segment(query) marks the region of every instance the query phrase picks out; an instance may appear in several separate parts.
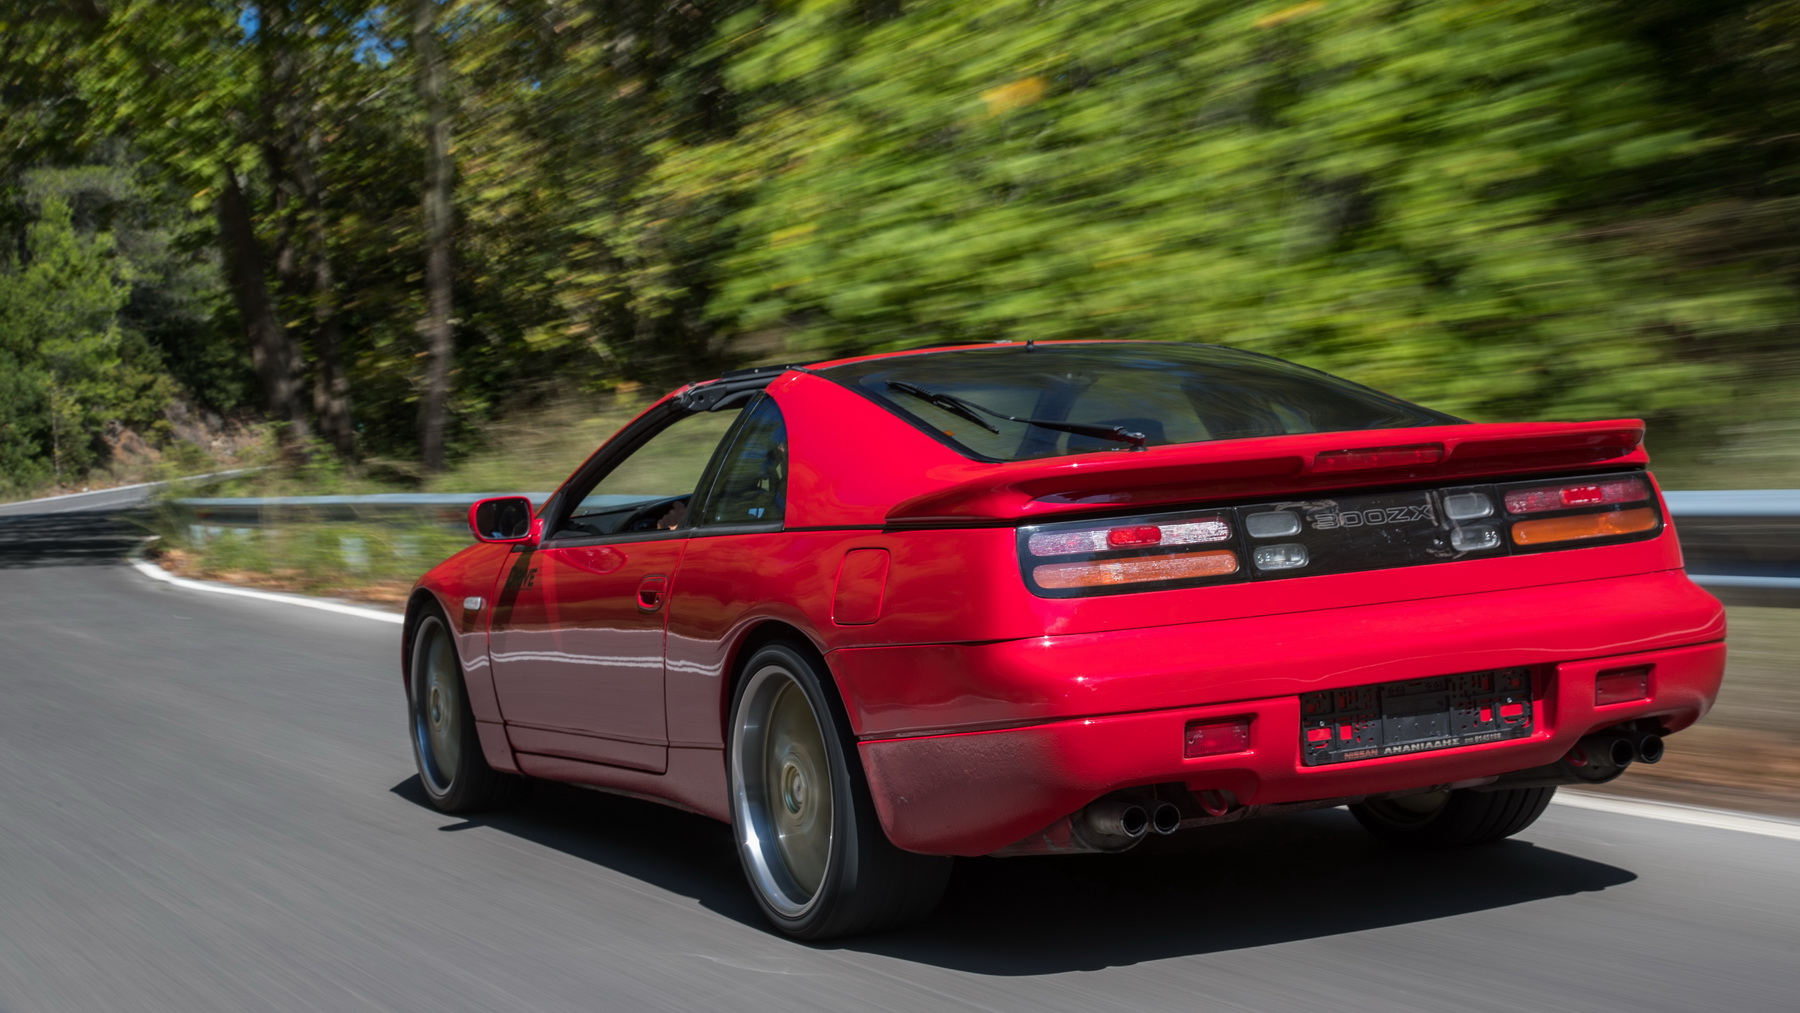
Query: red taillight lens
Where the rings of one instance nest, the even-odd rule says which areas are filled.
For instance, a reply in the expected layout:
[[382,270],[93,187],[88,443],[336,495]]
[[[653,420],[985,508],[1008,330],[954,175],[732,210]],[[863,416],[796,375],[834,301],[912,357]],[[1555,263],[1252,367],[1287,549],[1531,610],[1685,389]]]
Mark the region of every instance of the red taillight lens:
[[1162,539],[1162,529],[1154,524],[1110,529],[1107,533],[1107,544],[1113,548],[1118,548],[1159,545]]
[[1569,484],[1510,490],[1505,493],[1504,501],[1507,512],[1517,515],[1600,505],[1639,502],[1649,498],[1648,487],[1642,479],[1635,476],[1597,482],[1591,480]]
[[1027,540],[1027,550],[1032,556],[1043,557],[1113,551],[1121,549],[1213,543],[1231,539],[1231,527],[1221,514],[1156,524],[1104,525],[1052,527],[1032,533]]
[[1645,666],[1603,671],[1596,676],[1595,687],[1595,702],[1597,706],[1642,700],[1650,697],[1649,682],[1652,666]]
[[1312,471],[1317,473],[1413,466],[1432,465],[1442,461],[1445,449],[1440,443],[1402,446],[1360,449],[1319,453],[1314,459]]
[[1212,720],[1191,722],[1186,726],[1184,750],[1184,757],[1193,758],[1246,751],[1250,744],[1250,719],[1246,717],[1216,721]]

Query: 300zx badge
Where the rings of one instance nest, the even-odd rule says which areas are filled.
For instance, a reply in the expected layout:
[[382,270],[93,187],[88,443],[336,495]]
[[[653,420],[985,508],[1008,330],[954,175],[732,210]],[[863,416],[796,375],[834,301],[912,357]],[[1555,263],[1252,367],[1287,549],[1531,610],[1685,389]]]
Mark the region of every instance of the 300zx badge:
[[1312,515],[1308,518],[1315,529],[1320,530],[1369,526],[1417,521],[1437,522],[1430,503],[1413,506],[1332,511]]

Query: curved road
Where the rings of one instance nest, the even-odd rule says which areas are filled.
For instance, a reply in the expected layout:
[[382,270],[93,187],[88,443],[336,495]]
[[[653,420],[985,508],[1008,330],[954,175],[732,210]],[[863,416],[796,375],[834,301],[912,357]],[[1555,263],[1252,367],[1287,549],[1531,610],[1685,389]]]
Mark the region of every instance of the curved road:
[[0,509],[0,560],[0,1011],[721,1010],[738,1011],[1449,1010],[1790,1011],[1800,1006],[1800,833],[1757,834],[1560,805],[1516,841],[1451,856],[1401,856],[1376,848],[1341,810],[1221,828],[1123,858],[962,861],[940,913],[916,930],[819,946],[796,945],[765,931],[742,883],[725,827],[651,804],[549,785],[508,815],[462,821],[425,808],[410,767],[393,624],[158,584],[118,561],[139,529],[76,499]]

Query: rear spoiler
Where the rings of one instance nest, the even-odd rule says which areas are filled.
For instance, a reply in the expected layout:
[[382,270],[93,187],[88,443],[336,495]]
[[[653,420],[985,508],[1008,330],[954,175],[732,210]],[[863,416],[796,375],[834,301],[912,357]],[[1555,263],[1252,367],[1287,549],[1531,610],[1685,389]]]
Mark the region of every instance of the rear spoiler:
[[1639,467],[1649,460],[1642,446],[1645,425],[1639,419],[1575,423],[1474,424],[1297,435],[1159,446],[1135,453],[1109,451],[1000,464],[968,462],[945,475],[950,485],[902,502],[889,511],[886,522],[895,526],[1008,521],[1084,512],[1288,494],[1301,495],[1336,489],[1581,469],[1602,463]]

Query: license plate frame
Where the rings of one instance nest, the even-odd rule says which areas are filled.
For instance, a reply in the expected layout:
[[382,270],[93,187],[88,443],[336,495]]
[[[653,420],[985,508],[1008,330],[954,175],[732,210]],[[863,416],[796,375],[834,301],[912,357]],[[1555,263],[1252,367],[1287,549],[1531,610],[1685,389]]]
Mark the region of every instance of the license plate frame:
[[1303,764],[1308,767],[1419,753],[1529,737],[1536,728],[1537,709],[1530,668],[1514,667],[1374,684],[1300,694],[1301,717],[1300,744]]

